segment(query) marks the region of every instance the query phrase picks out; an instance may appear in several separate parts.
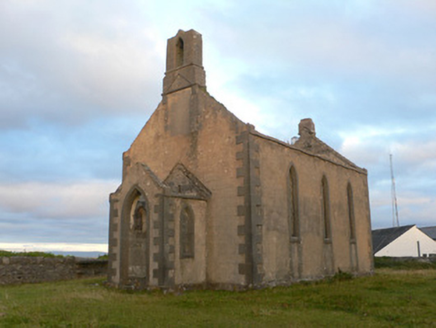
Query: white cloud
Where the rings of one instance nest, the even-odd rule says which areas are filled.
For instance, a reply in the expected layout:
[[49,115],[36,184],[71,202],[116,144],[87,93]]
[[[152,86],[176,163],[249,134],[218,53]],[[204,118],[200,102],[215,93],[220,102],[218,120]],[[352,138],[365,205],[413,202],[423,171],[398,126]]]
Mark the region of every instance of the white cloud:
[[[319,136],[357,164],[369,170],[374,221],[389,220],[390,207],[389,153],[394,152],[396,173],[403,216],[425,219],[435,212],[432,178],[436,169],[434,126],[435,115],[436,37],[435,4],[434,0],[342,1],[282,1],[271,3],[260,1],[194,1],[171,3],[167,1],[64,0],[13,1],[3,0],[0,4],[0,127],[13,130],[33,119],[44,121],[44,129],[54,127],[51,133],[41,132],[26,138],[3,134],[3,145],[10,156],[0,153],[5,168],[2,179],[9,181],[28,181],[17,184],[1,184],[0,191],[1,216],[30,217],[31,225],[20,221],[16,226],[28,225],[34,230],[44,218],[48,226],[40,225],[45,232],[55,220],[77,226],[75,219],[97,218],[107,220],[108,194],[116,188],[117,182],[98,180],[82,181],[88,176],[95,180],[96,171],[109,172],[98,177],[115,176],[116,169],[109,169],[112,154],[100,155],[117,143],[115,131],[120,128],[120,122],[107,127],[105,142],[97,142],[89,122],[99,122],[102,116],[123,117],[145,112],[145,118],[159,103],[165,61],[166,39],[175,35],[178,29],[194,29],[203,34],[204,60],[209,90],[214,97],[243,120],[256,125],[259,130],[285,140],[296,134],[299,120],[305,117],[314,118]],[[65,178],[73,183],[38,183],[33,181]],[[60,132],[65,125],[80,126],[75,132]],[[413,191],[405,197],[402,188]],[[124,130],[136,130],[126,124]],[[64,175],[54,173],[63,169]],[[4,227],[9,228],[11,220]]]
[[64,243],[0,243],[0,249],[9,251],[18,252],[31,252],[35,251],[48,252],[97,252],[108,253],[108,244],[96,244]]
[[[414,140],[403,143],[399,143],[395,145],[396,153],[400,161],[402,161],[408,165],[414,164],[420,166],[428,172],[434,172],[436,169],[436,140],[432,139],[430,140],[421,141],[419,140]],[[433,174],[434,180],[436,178]]]
[[31,182],[3,185],[0,186],[0,206],[4,211],[12,213],[30,213],[34,218],[45,219],[86,219],[100,217],[108,217],[108,210],[109,206],[108,201],[109,193],[114,192],[118,184],[113,181],[88,181],[84,182],[76,182],[71,184],[59,183],[53,183]]
[[155,27],[150,27],[147,20],[141,21],[139,16],[133,12],[135,6],[117,5],[111,10],[109,3],[91,4],[87,1],[63,2],[44,1],[40,3],[26,2],[26,6],[17,2],[2,3],[3,8],[0,12],[0,37],[3,41],[0,45],[0,83],[0,124],[9,127],[19,125],[28,118],[37,117],[70,124],[100,115],[121,114],[143,111],[148,106],[157,106],[161,85],[160,80],[164,70],[164,47],[156,46]]
[[[66,35],[64,41],[68,50],[74,58],[73,66],[74,70],[69,71],[69,84],[75,91],[77,96],[89,105],[93,105],[99,108],[104,108],[106,112],[112,110],[118,111],[135,109],[143,107],[146,100],[143,95],[152,92],[159,94],[160,81],[164,70],[164,62],[152,41],[147,37],[151,36],[151,31],[145,30],[130,34],[131,28],[127,28],[118,32],[116,38],[85,33],[81,34],[73,33]],[[155,65],[158,61],[161,65]]]

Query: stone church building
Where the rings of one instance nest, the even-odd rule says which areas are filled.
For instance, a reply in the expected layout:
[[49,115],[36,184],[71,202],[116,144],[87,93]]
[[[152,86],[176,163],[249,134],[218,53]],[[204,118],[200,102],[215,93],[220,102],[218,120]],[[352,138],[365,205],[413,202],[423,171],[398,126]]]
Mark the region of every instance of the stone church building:
[[298,127],[300,136],[297,142],[290,144],[260,133],[251,125],[243,122],[207,93],[202,57],[202,35],[193,30],[180,32],[168,41],[166,68],[161,102],[130,147],[124,154],[122,184],[110,197],[109,252],[109,284],[124,288],[169,288],[190,287],[234,289],[289,284],[295,281],[317,279],[333,275],[340,270],[358,275],[371,273],[373,269],[367,172],[339,154],[316,137],[315,126],[311,119],[302,119]]

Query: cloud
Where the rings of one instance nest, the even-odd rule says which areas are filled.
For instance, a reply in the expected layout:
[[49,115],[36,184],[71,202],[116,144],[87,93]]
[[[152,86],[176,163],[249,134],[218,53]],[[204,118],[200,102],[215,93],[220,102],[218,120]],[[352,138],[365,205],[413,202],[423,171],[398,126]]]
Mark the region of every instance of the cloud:
[[0,237],[2,242],[17,243],[89,243],[107,243],[108,223],[108,216],[102,216],[83,219],[42,219],[33,216],[33,213],[9,213],[1,209],[0,231]]
[[[241,98],[250,99],[253,104],[267,104],[274,98],[274,105],[262,107],[263,111],[271,114],[267,120],[272,122],[281,115],[280,123],[287,119],[288,126],[296,125],[294,117],[312,117],[328,127],[335,126],[351,135],[360,124],[371,125],[383,129],[396,129],[399,124],[425,127],[432,119],[436,119],[435,104],[436,62],[433,57],[436,50],[436,34],[428,31],[436,31],[436,21],[422,18],[428,14],[417,10],[414,15],[409,16],[410,2],[369,2],[354,1],[346,3],[310,1],[305,3],[283,2],[270,7],[257,2],[257,11],[252,11],[252,3],[243,3],[225,16],[210,14],[210,19],[220,27],[211,32],[214,52],[209,53],[212,67],[218,67],[221,72],[232,72],[210,86],[222,88],[221,93],[237,92]],[[263,116],[258,122],[252,122],[258,127],[266,121]],[[394,15],[396,19],[385,19]],[[214,82],[218,74],[213,73]]]
[[122,152],[126,151],[146,121],[148,116],[144,115],[136,117],[122,117],[118,118],[105,116],[78,126],[66,126],[52,122],[33,121],[30,126],[25,129],[19,129],[0,131],[0,181],[7,183],[29,181],[62,181],[66,183],[73,183],[78,180],[91,179],[120,179],[122,167]]
[[[418,140],[406,141],[402,143],[395,144],[395,149],[398,156],[398,159],[408,166],[418,166],[416,169],[420,168],[424,174],[427,172],[434,172],[436,169],[436,133],[428,140]],[[421,171],[420,169],[415,171]],[[436,177],[433,178],[436,180]]]
[[[421,227],[429,226],[433,226],[436,224],[434,216],[436,209],[436,198],[432,195],[422,191],[423,190],[413,191],[403,191],[397,189],[397,206],[400,225],[404,225],[415,224]],[[370,193],[371,199],[371,204],[372,228],[378,228],[391,227],[393,223],[392,216],[392,203],[390,183],[387,183],[384,188],[372,189]]]
[[[156,106],[160,88],[159,81],[163,73],[164,51],[156,49],[153,29],[130,18],[135,16],[133,11],[127,6],[117,5],[113,1],[114,9],[108,9],[106,3],[102,14],[102,6],[90,5],[87,1],[67,2],[57,2],[47,1],[22,3],[14,1],[2,2],[0,13],[0,37],[2,41],[0,50],[0,128],[9,128],[26,125],[28,119],[36,117],[65,124],[77,124],[100,115],[125,115],[142,111],[146,105]],[[80,8],[81,4],[86,8],[86,15]],[[95,15],[98,19],[91,19]]]
[[62,220],[66,219],[83,220],[96,217],[104,217],[108,215],[108,199],[109,193],[114,191],[117,187],[117,183],[113,181],[88,181],[84,182],[77,182],[73,184],[57,183],[42,183],[32,182],[4,185],[0,186],[0,206],[4,212],[23,214],[31,214],[36,219],[51,219]]
[[355,134],[344,134],[342,143],[340,148],[340,152],[362,165],[373,168],[371,174],[376,175],[377,179],[381,179],[384,174],[387,178],[390,165],[389,155],[393,154],[393,164],[394,170],[400,179],[411,179],[411,183],[419,183],[422,181],[432,181],[436,182],[436,177],[429,173],[436,169],[436,145],[432,131],[424,131],[421,133],[406,131],[400,129],[388,131],[390,130],[367,129],[369,130],[357,130]]
[[436,37],[435,4],[434,0],[342,1],[280,1],[272,3],[261,1],[230,1],[198,0],[186,2],[133,1],[123,2],[112,0],[18,1],[0,1],[0,180],[0,228],[8,238],[32,238],[40,241],[105,242],[107,227],[107,196],[116,186],[121,174],[121,157],[159,102],[165,63],[166,39],[175,35],[178,29],[195,29],[203,34],[204,56],[208,91],[241,119],[255,125],[260,131],[286,141],[297,134],[300,119],[310,117],[315,120],[317,136],[357,164],[368,168],[373,224],[389,226],[391,220],[389,154],[393,153],[401,220],[430,223],[436,197],[435,167],[436,93]]
[[106,253],[108,252],[108,244],[99,244],[93,243],[89,244],[85,243],[84,244],[58,243],[0,243],[0,249],[12,251],[17,252],[31,252],[35,251],[50,252],[90,252],[90,251]]
[[108,198],[110,193],[115,191],[118,183],[114,181],[100,180],[78,181],[71,183],[54,182],[52,183],[26,182],[14,184],[4,184],[0,186],[0,235],[2,242],[41,243],[47,242],[66,243],[103,243],[107,241],[109,210]]

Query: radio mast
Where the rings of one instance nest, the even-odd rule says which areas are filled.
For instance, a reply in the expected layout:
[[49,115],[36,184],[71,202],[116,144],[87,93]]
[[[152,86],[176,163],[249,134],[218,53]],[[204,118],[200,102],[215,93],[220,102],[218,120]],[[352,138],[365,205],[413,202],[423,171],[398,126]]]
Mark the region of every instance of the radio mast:
[[392,206],[392,221],[393,227],[399,227],[399,221],[398,214],[397,201],[395,183],[393,168],[392,154],[390,154],[390,164],[391,176],[392,184],[391,188]]

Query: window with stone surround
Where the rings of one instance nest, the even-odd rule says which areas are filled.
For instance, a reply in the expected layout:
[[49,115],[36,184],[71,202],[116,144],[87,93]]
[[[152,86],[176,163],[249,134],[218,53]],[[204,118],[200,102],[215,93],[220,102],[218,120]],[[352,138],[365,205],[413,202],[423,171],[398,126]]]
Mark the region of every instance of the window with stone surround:
[[324,239],[326,242],[331,241],[331,218],[330,209],[329,190],[327,178],[324,175],[321,182],[322,190],[321,194],[322,198],[322,213],[323,221]]
[[297,175],[296,170],[294,166],[292,166],[289,171],[289,181],[288,198],[289,220],[290,236],[292,240],[300,236],[299,227],[299,217],[298,194],[298,188]]
[[350,234],[350,242],[355,242],[356,235],[355,232],[355,223],[354,206],[353,193],[352,188],[350,183],[348,183],[347,188],[347,193],[348,213],[349,224]]
[[184,43],[182,39],[183,38],[179,38],[176,45],[176,67],[182,66],[184,62]]
[[195,233],[195,223],[194,214],[192,209],[189,205],[185,204],[182,208],[180,214],[180,259],[189,258],[194,258]]

